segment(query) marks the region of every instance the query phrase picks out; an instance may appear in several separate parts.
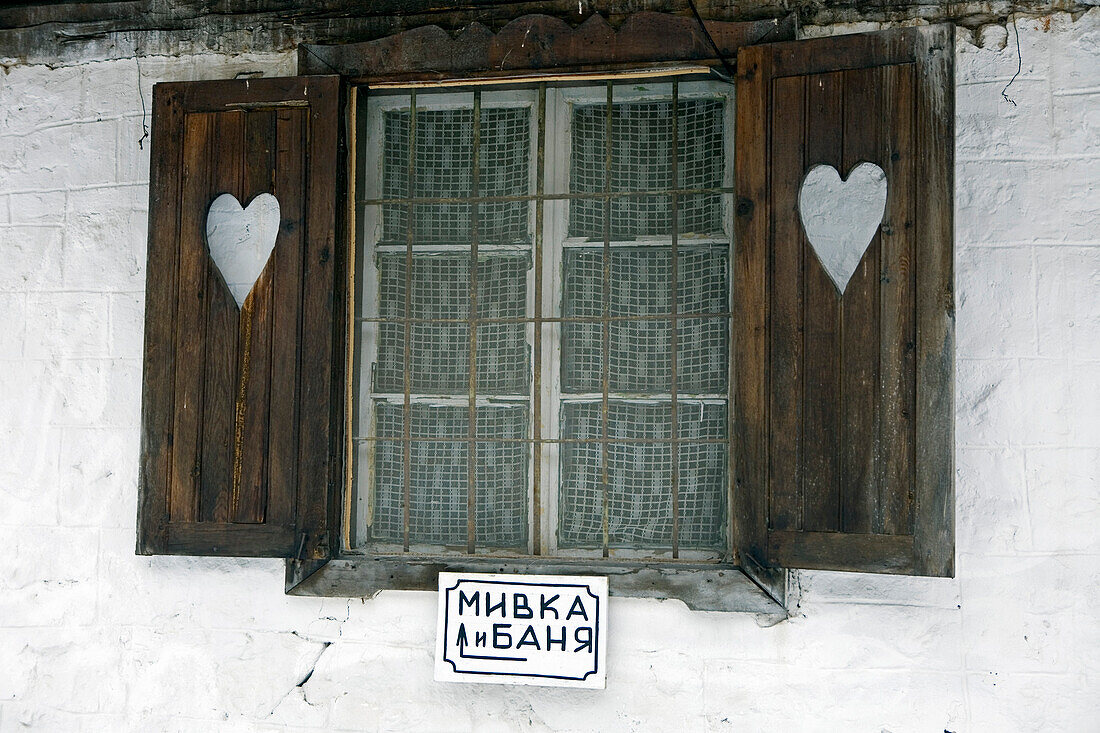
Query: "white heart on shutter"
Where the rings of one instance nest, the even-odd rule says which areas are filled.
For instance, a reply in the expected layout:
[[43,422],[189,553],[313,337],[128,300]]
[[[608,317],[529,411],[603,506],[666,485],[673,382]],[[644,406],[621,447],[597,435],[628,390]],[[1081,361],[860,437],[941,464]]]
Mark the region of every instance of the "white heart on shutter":
[[275,196],[265,193],[258,195],[243,209],[234,195],[226,193],[217,197],[209,206],[206,222],[206,237],[211,256],[240,308],[264,268],[275,245],[280,225],[280,206]]
[[803,227],[814,251],[840,293],[844,292],[882,220],[887,199],[887,181],[883,170],[875,163],[863,162],[852,169],[846,180],[842,180],[836,169],[827,165],[817,165],[806,174],[799,191],[798,206]]

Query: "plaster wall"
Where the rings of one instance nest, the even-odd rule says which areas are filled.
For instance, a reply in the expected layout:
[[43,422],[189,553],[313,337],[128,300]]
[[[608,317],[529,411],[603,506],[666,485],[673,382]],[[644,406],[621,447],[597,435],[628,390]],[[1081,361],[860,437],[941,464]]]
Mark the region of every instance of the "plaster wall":
[[294,54],[176,56],[6,68],[0,76],[0,731],[469,730],[621,730],[1100,731],[1100,500],[1100,8],[1073,20],[1066,14],[1018,21],[1022,71],[1002,97],[1018,61],[1014,28],[991,26],[959,37],[957,101],[957,579],[931,579],[809,572],[794,575],[792,618],[765,629],[751,615],[691,612],[677,601],[612,599],[608,689],[602,692],[439,684],[431,681],[436,597],[433,593],[386,592],[370,600],[284,597],[282,561],[136,557],[134,547],[149,145],[142,138],[141,88],[147,106],[153,81],[233,77],[238,71],[293,74]]

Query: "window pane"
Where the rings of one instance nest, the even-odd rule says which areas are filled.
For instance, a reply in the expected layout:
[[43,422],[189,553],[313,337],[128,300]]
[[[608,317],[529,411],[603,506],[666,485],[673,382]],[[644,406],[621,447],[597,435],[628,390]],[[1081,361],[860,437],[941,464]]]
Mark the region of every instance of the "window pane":
[[677,378],[678,392],[685,394],[724,394],[727,388],[729,365],[729,321],[725,318],[695,318],[678,320]]
[[[472,109],[424,110],[418,108],[416,118],[415,182],[413,196],[424,198],[452,198],[468,196],[472,193],[473,148]],[[479,168],[479,187],[481,196],[526,195],[529,187],[530,109],[525,107],[508,108],[485,108],[481,109]],[[469,242],[472,206],[464,202],[417,204],[413,227],[414,244]],[[387,111],[384,116],[383,171],[383,198],[403,198],[408,197],[409,111]],[[524,241],[528,239],[528,205],[524,202],[482,203],[479,208],[479,242],[487,243]],[[404,242],[407,232],[407,208],[403,203],[383,207],[383,242]]]
[[[610,547],[665,548],[671,546],[673,509],[672,492],[672,443],[609,443],[608,448],[608,526]],[[717,549],[722,546],[728,453],[725,443],[683,444],[679,447],[679,545],[686,548]],[[559,497],[559,543],[564,547],[601,547],[603,527],[602,447],[600,443],[563,443],[561,451],[561,489]],[[608,411],[608,438],[658,440],[671,437],[671,402],[637,403],[611,401]],[[683,402],[677,406],[678,435],[683,439],[726,439],[726,403]],[[596,402],[564,403],[561,416],[563,439],[600,439],[602,430],[601,404]]]
[[[614,103],[612,111],[612,161],[610,192],[649,191],[672,188],[672,103],[668,101]],[[679,100],[678,111],[678,188],[712,188],[722,186],[724,168],[723,101],[714,99]],[[606,105],[585,105],[574,107],[572,122],[572,163],[570,171],[570,190],[575,193],[604,192],[606,187]],[[615,241],[649,235],[667,235],[672,229],[671,212],[650,197],[613,198],[611,205],[611,236]],[[721,209],[719,193],[694,197],[690,206],[680,208],[679,233],[709,233],[721,230]],[[604,228],[604,202],[598,198],[571,201],[569,236],[602,239]]]
[[[412,323],[411,328],[411,392],[425,394],[466,394],[469,390],[469,325],[465,323]],[[412,285],[412,317],[419,319],[468,319],[470,298],[470,259],[468,254],[437,255],[418,255],[414,258]],[[526,394],[530,380],[530,355],[523,323],[488,323],[477,326],[478,392],[486,394]],[[526,254],[481,256],[478,262],[478,315],[483,318],[522,318],[526,312],[526,278],[531,259]],[[404,349],[405,327],[403,323],[384,323],[380,324],[375,390],[383,393],[404,392]],[[378,256],[380,317],[398,319],[405,317],[405,253],[389,253]]]
[[[665,319],[632,321],[613,321],[610,326],[610,391],[654,393],[671,392],[671,320]],[[671,247],[652,246],[641,248],[614,248],[611,257],[611,317],[668,315],[671,311]],[[718,393],[724,391],[728,360],[728,327],[726,319],[679,319],[678,324],[678,391],[693,393]],[[680,250],[678,257],[678,310],[680,314],[725,313],[728,307],[727,267],[728,249],[723,245]],[[562,327],[562,391],[576,393],[602,391],[602,325],[598,323],[564,323]],[[570,248],[564,253],[563,317],[598,317],[602,315],[603,283],[603,251],[595,248]]]
[[[469,412],[465,406],[439,406],[419,403],[412,405],[411,435],[415,438],[441,438],[411,443],[410,538],[411,543],[465,545],[467,537],[468,438]],[[475,478],[476,544],[497,547],[522,547],[527,543],[527,495],[528,447],[526,443],[478,442],[476,450]],[[378,440],[375,444],[371,537],[377,541],[403,542],[403,444],[398,440]],[[477,431],[480,438],[523,439],[527,430],[527,405],[481,407],[477,408]],[[377,401],[375,408],[376,436],[399,438],[403,433],[403,405]]]

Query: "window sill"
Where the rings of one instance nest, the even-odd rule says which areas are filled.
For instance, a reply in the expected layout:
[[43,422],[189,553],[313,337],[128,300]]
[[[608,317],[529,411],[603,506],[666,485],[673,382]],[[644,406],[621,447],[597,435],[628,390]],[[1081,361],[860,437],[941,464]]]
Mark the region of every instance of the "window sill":
[[346,556],[330,560],[310,562],[287,561],[286,591],[289,595],[335,597],[370,597],[382,590],[436,590],[438,574],[442,571],[559,574],[592,574],[609,576],[611,595],[616,596],[681,600],[692,610],[757,613],[773,623],[786,619],[786,570],[751,573],[733,564],[678,564],[674,566],[633,562],[595,562],[588,560],[519,561],[515,560],[425,557],[382,558]]

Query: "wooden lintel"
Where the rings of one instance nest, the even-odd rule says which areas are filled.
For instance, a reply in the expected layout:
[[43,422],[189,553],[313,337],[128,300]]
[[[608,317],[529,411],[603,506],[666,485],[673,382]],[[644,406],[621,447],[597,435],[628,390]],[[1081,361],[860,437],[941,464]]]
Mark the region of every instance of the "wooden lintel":
[[454,36],[439,26],[420,27],[377,40],[343,45],[303,44],[299,49],[299,72],[303,74],[340,74],[352,77],[384,77],[392,75],[418,75],[427,79],[490,73],[507,74],[564,69],[582,70],[599,66],[662,62],[733,62],[739,47],[758,43],[793,39],[797,28],[794,15],[779,19],[726,22],[705,20],[705,29],[692,17],[642,11],[628,17],[616,31],[601,15],[592,15],[577,28],[548,15],[526,15],[513,20],[496,33],[474,21]]

